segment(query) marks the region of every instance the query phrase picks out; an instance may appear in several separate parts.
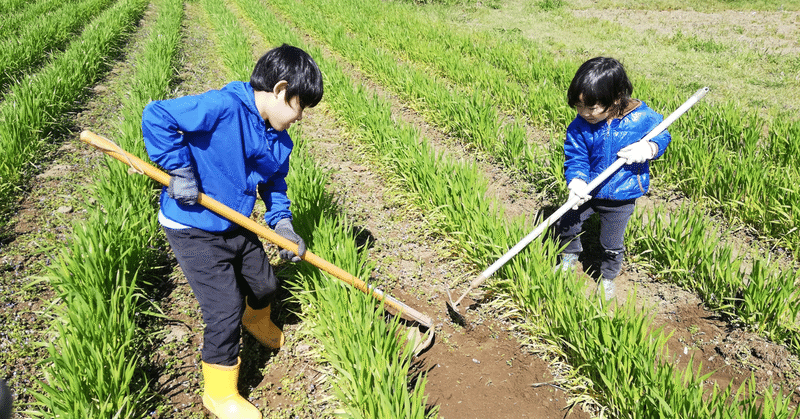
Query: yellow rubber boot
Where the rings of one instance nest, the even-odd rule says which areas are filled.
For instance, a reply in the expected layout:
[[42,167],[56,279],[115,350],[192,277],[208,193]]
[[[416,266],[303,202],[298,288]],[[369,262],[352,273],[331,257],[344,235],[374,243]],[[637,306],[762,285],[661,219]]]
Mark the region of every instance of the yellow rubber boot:
[[202,362],[202,368],[204,379],[203,405],[212,413],[221,419],[262,419],[262,414],[257,408],[239,394],[238,389],[238,378],[241,361],[239,358],[235,366],[226,366]]
[[253,309],[247,303],[242,320],[243,326],[259,341],[268,348],[274,349],[278,349],[283,346],[285,340],[283,332],[272,322],[270,317],[271,311],[271,305],[259,310]]

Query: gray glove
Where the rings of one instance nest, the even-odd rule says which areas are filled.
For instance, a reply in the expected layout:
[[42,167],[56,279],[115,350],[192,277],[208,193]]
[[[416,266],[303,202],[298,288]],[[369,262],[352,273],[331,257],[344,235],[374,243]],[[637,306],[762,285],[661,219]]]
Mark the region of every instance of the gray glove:
[[197,199],[199,195],[199,190],[193,167],[189,166],[184,168],[176,169],[169,172],[171,177],[167,191],[169,197],[176,200],[179,204],[186,205],[193,205],[197,203]]
[[277,223],[274,230],[277,233],[288,240],[298,244],[298,254],[286,249],[281,249],[279,252],[279,256],[284,260],[290,260],[293,262],[299,262],[306,251],[306,246],[304,240],[298,235],[295,232],[290,218],[284,218]]

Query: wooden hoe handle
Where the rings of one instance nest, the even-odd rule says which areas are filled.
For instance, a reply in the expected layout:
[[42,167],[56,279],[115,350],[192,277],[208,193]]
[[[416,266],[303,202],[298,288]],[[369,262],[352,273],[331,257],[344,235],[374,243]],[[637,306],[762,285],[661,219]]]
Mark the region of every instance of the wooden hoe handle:
[[[368,284],[320,257],[310,251],[306,251],[302,259],[345,282],[383,302],[394,310],[431,329],[433,325],[431,318],[419,312]],[[112,157],[130,166],[135,170],[148,176],[163,185],[168,186],[171,178],[168,174],[150,164],[127,152],[113,142],[90,131],[84,131],[79,135],[82,141],[97,148]],[[203,193],[199,193],[197,203],[262,237],[272,243],[280,247],[297,253],[298,245],[283,237],[272,230],[263,226]]]

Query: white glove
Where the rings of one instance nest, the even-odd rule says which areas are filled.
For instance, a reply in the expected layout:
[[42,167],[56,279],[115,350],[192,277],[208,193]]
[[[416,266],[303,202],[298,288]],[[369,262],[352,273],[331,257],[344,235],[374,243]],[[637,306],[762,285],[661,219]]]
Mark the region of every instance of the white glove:
[[576,196],[580,198],[577,204],[572,207],[573,210],[577,210],[579,206],[591,199],[591,196],[584,192],[588,185],[584,180],[578,178],[574,178],[568,185],[569,192],[569,196],[568,200],[572,200]]
[[625,147],[618,152],[617,157],[626,159],[626,164],[638,163],[642,163],[653,158],[658,150],[658,145],[652,142],[646,142],[638,141]]

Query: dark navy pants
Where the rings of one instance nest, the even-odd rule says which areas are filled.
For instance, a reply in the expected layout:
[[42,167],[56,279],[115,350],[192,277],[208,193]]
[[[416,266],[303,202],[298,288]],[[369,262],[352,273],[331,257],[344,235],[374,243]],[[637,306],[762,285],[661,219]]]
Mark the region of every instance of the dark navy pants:
[[614,279],[620,272],[624,256],[624,233],[630,218],[634,211],[635,199],[622,201],[599,199],[591,199],[576,210],[571,209],[563,215],[558,224],[558,230],[562,247],[566,245],[564,253],[580,254],[583,250],[582,243],[578,236],[582,232],[583,223],[593,214],[597,213],[600,218],[600,235],[599,240],[604,252],[601,261],[601,275],[606,279]]
[[176,230],[164,228],[166,235],[178,262],[200,305],[205,326],[203,341],[202,358],[205,363],[231,366],[237,363],[241,333],[240,326],[247,297],[254,308],[264,307],[270,303],[279,285],[260,240],[256,234],[242,228],[222,233],[212,233],[193,228]]

